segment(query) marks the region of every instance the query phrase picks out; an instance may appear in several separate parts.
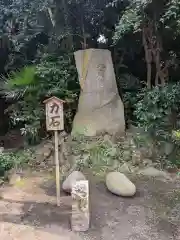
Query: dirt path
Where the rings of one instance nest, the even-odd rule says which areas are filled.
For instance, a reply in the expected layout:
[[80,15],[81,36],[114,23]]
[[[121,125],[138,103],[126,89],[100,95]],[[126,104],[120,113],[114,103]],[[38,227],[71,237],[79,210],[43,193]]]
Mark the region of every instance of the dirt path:
[[27,177],[17,185],[12,187],[7,186],[0,189],[1,198],[0,203],[0,240],[44,240],[48,239],[55,240],[91,240],[95,239],[100,240],[172,240],[180,240],[180,229],[179,225],[180,217],[180,183],[165,183],[161,181],[157,181],[144,179],[138,179],[134,180],[137,186],[138,191],[136,197],[131,199],[121,198],[111,195],[106,189],[104,184],[94,179],[90,181],[91,209],[91,229],[86,233],[75,233],[71,232],[69,223],[71,206],[71,198],[68,196],[62,196],[62,204],[60,208],[56,207],[55,202],[55,189],[54,180],[44,173],[36,173]]

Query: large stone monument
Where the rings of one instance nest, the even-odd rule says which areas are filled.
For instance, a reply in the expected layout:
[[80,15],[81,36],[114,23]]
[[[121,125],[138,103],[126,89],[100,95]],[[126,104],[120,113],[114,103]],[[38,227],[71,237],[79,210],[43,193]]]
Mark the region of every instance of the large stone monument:
[[99,134],[106,133],[114,135],[115,134],[123,134],[125,130],[124,107],[121,99],[118,92],[112,60],[111,53],[109,50],[97,49],[89,49],[85,50],[81,50],[74,53],[75,57],[76,65],[78,71],[79,79],[81,87],[81,92],[79,100],[78,110],[74,119],[73,126],[72,134],[82,134],[86,136],[95,136]]

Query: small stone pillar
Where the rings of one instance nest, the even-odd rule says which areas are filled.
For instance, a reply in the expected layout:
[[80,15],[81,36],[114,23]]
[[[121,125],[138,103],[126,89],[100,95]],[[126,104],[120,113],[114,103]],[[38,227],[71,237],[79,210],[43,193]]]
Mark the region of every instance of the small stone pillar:
[[90,221],[89,204],[89,182],[86,180],[82,180],[84,181],[77,181],[72,187],[72,209],[71,226],[72,230],[78,232],[83,232],[88,230],[89,228]]

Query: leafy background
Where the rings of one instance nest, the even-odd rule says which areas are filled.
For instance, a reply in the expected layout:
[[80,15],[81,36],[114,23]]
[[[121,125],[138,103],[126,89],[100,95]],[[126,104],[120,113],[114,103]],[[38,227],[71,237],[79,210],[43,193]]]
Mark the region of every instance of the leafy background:
[[[80,49],[89,48],[105,48],[111,51],[115,68],[118,89],[124,103],[126,116],[126,124],[128,129],[132,124],[143,128],[153,139],[157,146],[161,146],[165,142],[173,144],[171,155],[165,156],[178,164],[179,148],[179,89],[179,81],[180,69],[179,65],[180,53],[180,3],[175,0],[140,0],[136,1],[120,0],[105,0],[101,1],[93,0],[71,0],[67,1],[61,0],[32,1],[26,0],[0,0],[0,73],[1,77],[0,84],[1,96],[0,100],[1,108],[1,117],[0,128],[1,136],[13,129],[20,129],[26,140],[27,144],[34,144],[40,142],[42,138],[46,137],[43,100],[53,95],[66,100],[65,111],[65,131],[70,132],[74,115],[77,109],[78,98],[80,90],[74,61],[73,52]],[[98,41],[100,36],[103,41]]]

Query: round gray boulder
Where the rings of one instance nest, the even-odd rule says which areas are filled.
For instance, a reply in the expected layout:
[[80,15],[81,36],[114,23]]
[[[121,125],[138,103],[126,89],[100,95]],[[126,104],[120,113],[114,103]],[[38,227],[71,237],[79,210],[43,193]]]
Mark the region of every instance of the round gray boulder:
[[171,179],[168,173],[157,169],[153,167],[148,167],[144,169],[143,169],[138,172],[138,174],[143,175],[149,177],[160,178]]
[[86,177],[79,171],[73,171],[66,179],[63,183],[62,186],[62,188],[65,192],[70,193],[71,193],[72,188],[73,184],[77,181],[86,180]]
[[123,174],[119,172],[111,172],[107,174],[106,179],[106,185],[108,189],[110,192],[119,196],[128,197],[134,196],[136,192],[136,188],[134,184]]

